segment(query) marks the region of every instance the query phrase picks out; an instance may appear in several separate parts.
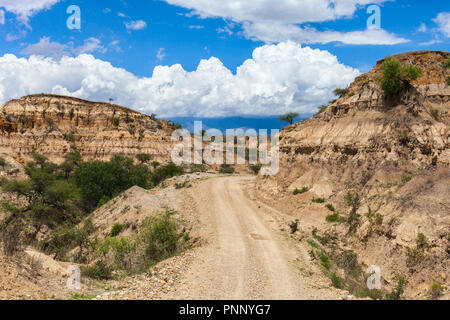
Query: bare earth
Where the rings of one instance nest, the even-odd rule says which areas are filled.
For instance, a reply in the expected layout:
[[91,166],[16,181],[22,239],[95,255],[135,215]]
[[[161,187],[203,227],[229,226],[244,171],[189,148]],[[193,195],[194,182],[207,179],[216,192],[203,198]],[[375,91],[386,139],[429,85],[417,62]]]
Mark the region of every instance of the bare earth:
[[[245,195],[244,188],[254,178],[244,177],[227,177],[207,180],[196,186],[191,193],[196,203],[196,207],[204,234],[208,240],[208,244],[199,249],[193,262],[181,274],[176,285],[159,298],[166,299],[315,299],[339,298],[339,294],[333,289],[325,288],[326,283],[321,287],[316,283],[308,284],[300,273],[302,263],[297,260],[302,253],[288,236],[280,230],[273,211],[249,198]],[[306,279],[310,282],[314,279]]]

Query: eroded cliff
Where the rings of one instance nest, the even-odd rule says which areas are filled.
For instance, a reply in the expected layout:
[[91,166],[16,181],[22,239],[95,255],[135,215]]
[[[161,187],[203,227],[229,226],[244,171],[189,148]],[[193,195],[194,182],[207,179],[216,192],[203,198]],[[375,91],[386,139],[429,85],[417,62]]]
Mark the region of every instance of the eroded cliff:
[[9,101],[0,107],[0,153],[14,157],[17,161],[22,162],[27,159],[32,152],[45,154],[50,160],[59,162],[66,153],[77,150],[86,158],[107,159],[114,155],[121,154],[127,156],[132,156],[143,153],[152,155],[155,161],[170,161],[171,139],[171,134],[174,129],[169,123],[131,110],[120,106],[104,103],[92,102],[70,97],[43,94],[27,96],[17,100]]
[[[291,212],[309,232],[315,228],[321,232],[337,232],[338,242],[344,248],[355,250],[364,265],[380,265],[387,280],[395,272],[406,274],[417,290],[424,290],[433,281],[444,281],[449,270],[450,236],[450,150],[449,146],[450,104],[450,87],[447,83],[450,71],[442,62],[450,58],[450,52],[421,51],[402,54],[392,57],[404,65],[411,64],[421,68],[421,76],[415,81],[405,83],[401,92],[394,98],[388,98],[381,88],[378,79],[383,61],[379,61],[372,71],[357,78],[350,86],[347,94],[336,101],[311,119],[286,128],[280,133],[280,172],[274,177],[259,177],[257,188],[262,197],[269,201],[276,201],[278,205]],[[347,218],[352,209],[345,199],[347,192],[359,196],[361,200],[357,207],[356,228],[351,229],[348,223],[327,223],[324,218],[331,212],[323,207],[328,203],[333,204],[339,214]],[[427,250],[415,252],[418,235],[424,235],[431,245]],[[310,188],[307,193],[294,196],[291,191],[305,187]],[[325,204],[312,203],[312,198],[323,197]],[[376,214],[383,222],[379,225],[374,223],[373,218]],[[419,257],[412,257],[416,252]]]

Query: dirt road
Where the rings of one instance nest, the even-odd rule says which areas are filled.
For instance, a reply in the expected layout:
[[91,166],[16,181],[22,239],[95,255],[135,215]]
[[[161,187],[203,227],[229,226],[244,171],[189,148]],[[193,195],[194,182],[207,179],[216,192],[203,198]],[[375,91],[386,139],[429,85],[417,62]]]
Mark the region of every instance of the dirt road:
[[252,178],[244,177],[228,177],[208,180],[195,187],[192,193],[209,243],[199,250],[199,254],[193,263],[184,271],[179,283],[173,291],[167,293],[165,298],[172,299],[315,299],[320,297],[306,286],[294,262],[298,255],[293,246],[288,243],[289,239],[277,229],[271,216],[256,203],[245,196],[244,185],[250,182]]

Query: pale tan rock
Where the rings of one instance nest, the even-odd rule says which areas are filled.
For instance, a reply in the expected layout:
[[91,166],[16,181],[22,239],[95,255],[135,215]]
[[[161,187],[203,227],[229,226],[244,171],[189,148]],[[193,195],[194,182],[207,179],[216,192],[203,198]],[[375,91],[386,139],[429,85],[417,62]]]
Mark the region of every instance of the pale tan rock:
[[9,101],[0,107],[0,153],[13,156],[19,162],[24,163],[33,151],[44,154],[54,162],[61,162],[66,153],[77,150],[86,158],[107,159],[114,155],[120,154],[132,157],[137,154],[144,153],[152,155],[155,161],[166,162],[170,160],[170,152],[172,148],[171,135],[174,129],[169,123],[134,111],[120,106],[103,103],[91,102],[75,98],[51,95],[30,95],[17,100]]
[[[283,129],[280,135],[280,171],[273,177],[258,177],[257,187],[260,199],[270,199],[286,212],[292,212],[291,220],[299,218],[303,226],[331,231],[336,228],[340,240],[347,239],[352,250],[357,253],[359,259],[381,267],[384,279],[392,278],[395,270],[408,275],[409,289],[415,291],[414,286],[424,280],[429,283],[440,276],[441,272],[448,274],[450,266],[448,254],[450,227],[450,86],[446,85],[446,78],[450,76],[450,69],[444,70],[442,66],[443,61],[450,58],[450,52],[421,51],[394,56],[402,65],[411,64],[419,66],[422,72],[419,78],[401,92],[397,100],[386,98],[377,80],[383,60],[379,62],[371,72],[361,75],[350,85],[349,94],[333,103],[323,112],[310,119]],[[360,214],[361,221],[354,239],[347,237],[348,227],[344,225],[333,226],[324,220],[329,211],[316,204],[308,204],[313,197],[321,196],[326,198],[327,203],[332,203],[342,215],[347,215],[351,209],[344,203],[344,196],[349,191],[360,194],[362,198]],[[408,248],[415,248],[418,233],[423,233],[432,245],[418,267],[407,265]],[[366,216],[369,206],[373,212],[383,215],[383,225],[373,225]],[[308,186],[311,191],[300,196],[292,196],[292,189]]]

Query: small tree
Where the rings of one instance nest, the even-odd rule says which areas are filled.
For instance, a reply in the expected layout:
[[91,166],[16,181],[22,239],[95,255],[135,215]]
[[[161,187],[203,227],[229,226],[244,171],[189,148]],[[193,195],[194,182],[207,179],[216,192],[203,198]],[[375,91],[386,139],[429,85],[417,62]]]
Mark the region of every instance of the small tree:
[[136,154],[136,159],[141,162],[141,164],[147,163],[152,159],[151,155],[147,154],[138,154],[137,156]]
[[402,88],[403,88],[404,82],[412,81],[417,79],[421,73],[421,71],[418,67],[411,65],[407,65],[406,67],[402,67],[399,61],[392,58],[387,58],[383,63],[381,67],[382,73],[381,78],[380,76],[379,81],[383,90],[387,96],[394,96],[399,93]]
[[42,169],[45,166],[48,159],[48,158],[43,155],[33,152],[32,155],[32,157],[36,164],[40,166]]
[[262,165],[261,164],[257,164],[255,165],[251,165],[250,168],[254,173],[254,174],[258,175],[262,167]]
[[6,165],[6,160],[4,158],[0,157],[0,167],[4,168]]
[[345,96],[349,93],[349,89],[348,87],[343,89],[341,88],[336,88],[333,92],[333,94],[339,97],[340,98],[344,97]]
[[299,113],[293,112],[289,112],[279,118],[280,121],[285,121],[289,123],[291,125],[293,124],[294,120],[300,116]]
[[161,165],[160,162],[156,161],[154,161],[152,162],[152,166],[155,170],[157,168]]
[[329,106],[330,105],[326,105],[327,104],[323,105],[322,104],[319,108],[318,106],[318,114],[319,114],[325,111]]

